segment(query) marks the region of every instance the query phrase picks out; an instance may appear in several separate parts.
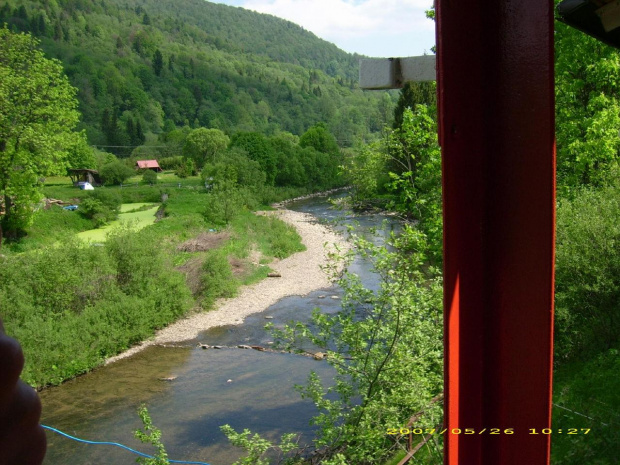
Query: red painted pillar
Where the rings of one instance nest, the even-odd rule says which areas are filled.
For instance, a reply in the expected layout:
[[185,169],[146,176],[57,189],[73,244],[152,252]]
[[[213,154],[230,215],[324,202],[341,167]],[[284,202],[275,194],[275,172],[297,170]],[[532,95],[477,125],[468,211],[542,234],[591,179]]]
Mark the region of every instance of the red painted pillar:
[[553,58],[553,1],[529,0],[437,0],[438,87],[440,107],[440,139],[443,155],[445,287],[445,422],[445,463],[449,465],[536,465],[549,463],[550,435],[529,434],[550,426],[552,364],[555,174]]

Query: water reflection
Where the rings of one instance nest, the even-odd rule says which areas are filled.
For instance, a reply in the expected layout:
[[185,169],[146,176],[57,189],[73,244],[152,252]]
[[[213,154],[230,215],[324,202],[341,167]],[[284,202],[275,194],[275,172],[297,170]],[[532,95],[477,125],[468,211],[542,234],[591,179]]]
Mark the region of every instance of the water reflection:
[[[176,459],[206,461],[214,465],[232,463],[239,455],[219,430],[219,426],[227,423],[239,430],[247,428],[273,439],[286,432],[302,431],[304,441],[309,441],[312,433],[307,420],[317,412],[311,402],[303,401],[290,387],[305,382],[308,373],[313,369],[325,377],[330,370],[326,363],[295,355],[237,349],[203,350],[196,348],[170,348],[152,347],[130,359],[124,360],[68,383],[57,389],[51,389],[41,394],[44,410],[42,422],[84,439],[119,442],[150,454],[149,448],[132,438],[132,431],[141,426],[136,411],[141,402],[147,405],[154,422],[163,432],[163,438],[171,458]],[[136,457],[117,448],[79,444],[48,432],[48,453],[44,464],[111,464],[134,463]],[[161,380],[169,377],[177,377],[171,381]]]

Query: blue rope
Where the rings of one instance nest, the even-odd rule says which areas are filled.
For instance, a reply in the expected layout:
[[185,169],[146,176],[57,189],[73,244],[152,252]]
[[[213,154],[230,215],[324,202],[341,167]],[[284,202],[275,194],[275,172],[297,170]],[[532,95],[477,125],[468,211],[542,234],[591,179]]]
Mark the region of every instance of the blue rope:
[[[48,426],[42,424],[41,426],[46,429],[50,430],[75,441],[88,444],[99,445],[110,445],[119,447],[146,458],[154,458],[153,456],[137,451],[129,447],[122,444],[113,442],[95,441],[91,441],[82,439],[72,436],[57,429],[52,427]],[[203,462],[181,461],[173,460],[169,459],[169,463],[173,463],[195,465],[210,465],[207,463]]]

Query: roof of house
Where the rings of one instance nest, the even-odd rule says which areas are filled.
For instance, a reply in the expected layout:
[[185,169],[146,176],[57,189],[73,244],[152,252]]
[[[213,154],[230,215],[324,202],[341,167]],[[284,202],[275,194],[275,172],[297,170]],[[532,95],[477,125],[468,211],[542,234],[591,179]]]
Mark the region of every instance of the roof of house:
[[158,164],[157,160],[140,160],[138,161],[137,162],[138,168],[142,169],[151,168],[160,168],[159,164]]

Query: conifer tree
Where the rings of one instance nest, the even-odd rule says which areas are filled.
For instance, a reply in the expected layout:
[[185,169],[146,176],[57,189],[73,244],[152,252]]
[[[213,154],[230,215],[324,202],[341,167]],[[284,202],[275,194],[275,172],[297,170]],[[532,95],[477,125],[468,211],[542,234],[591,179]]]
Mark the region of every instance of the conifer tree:
[[154,53],[153,62],[153,69],[156,75],[160,77],[163,67],[163,57],[161,51],[157,48]]

